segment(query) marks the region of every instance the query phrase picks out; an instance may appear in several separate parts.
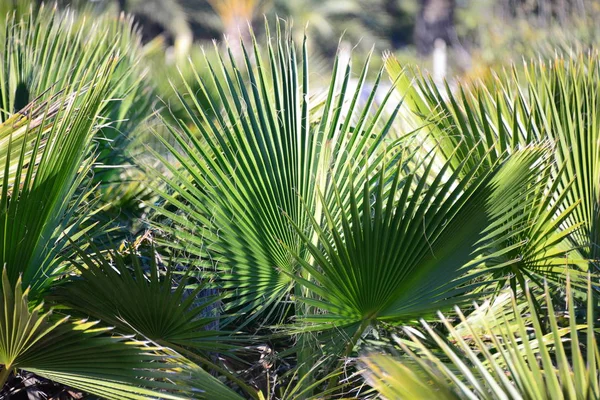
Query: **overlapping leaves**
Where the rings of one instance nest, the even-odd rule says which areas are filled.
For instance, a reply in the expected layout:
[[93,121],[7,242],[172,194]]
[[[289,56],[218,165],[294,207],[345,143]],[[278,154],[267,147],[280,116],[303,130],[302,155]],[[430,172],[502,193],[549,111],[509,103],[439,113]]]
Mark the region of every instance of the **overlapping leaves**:
[[398,342],[408,355],[408,361],[402,362],[380,354],[364,358],[366,379],[387,398],[408,398],[471,399],[475,398],[498,399],[600,399],[600,355],[596,338],[592,279],[588,278],[586,325],[579,325],[576,320],[577,313],[573,292],[568,284],[566,293],[568,325],[564,327],[559,323],[550,292],[546,286],[543,302],[549,323],[548,333],[544,330],[531,293],[527,291],[527,310],[522,310],[513,294],[511,309],[503,312],[497,317],[493,314],[482,320],[485,325],[484,333],[474,331],[461,311],[457,310],[463,326],[470,330],[468,338],[461,334],[446,317],[440,314],[441,320],[448,330],[452,343],[448,342],[427,323],[422,321],[428,336],[441,348],[443,356],[436,355],[419,338],[407,331],[412,341],[412,348],[403,342]]
[[[149,379],[163,378],[167,376],[156,363],[162,358],[159,354],[151,354],[161,349],[146,346],[141,342],[132,341],[122,337],[107,335],[108,328],[98,328],[97,322],[89,322],[84,320],[70,321],[68,317],[54,318],[51,312],[44,311],[42,303],[30,309],[28,298],[29,289],[22,291],[22,281],[18,279],[13,289],[4,268],[2,279],[2,299],[3,305],[0,309],[0,360],[2,367],[0,373],[0,383],[3,387],[9,374],[16,370],[24,370],[66,385],[109,399],[139,399],[159,396],[158,392],[144,388]],[[176,389],[172,384],[154,382],[150,385],[155,388]],[[164,398],[171,399],[180,398],[164,392],[159,395]]]
[[[560,280],[565,264],[586,271],[589,260],[594,260],[594,222],[598,217],[593,204],[597,204],[597,185],[592,172],[597,166],[597,118],[598,112],[595,81],[599,73],[596,54],[569,61],[558,58],[548,65],[534,64],[517,69],[488,81],[461,85],[454,91],[448,87],[440,89],[428,79],[416,79],[414,87],[405,86],[416,120],[424,126],[430,146],[437,146],[443,159],[448,160],[454,168],[467,160],[470,164],[469,171],[478,161],[490,165],[530,144],[550,143],[554,154],[546,170],[540,172],[538,190],[530,190],[527,195],[531,200],[532,207],[527,210],[528,216],[519,236],[526,244],[509,255],[513,258],[517,253],[522,261],[501,272],[523,283],[525,278],[541,283],[540,275]],[[388,69],[394,76],[402,71],[394,59],[388,59]]]

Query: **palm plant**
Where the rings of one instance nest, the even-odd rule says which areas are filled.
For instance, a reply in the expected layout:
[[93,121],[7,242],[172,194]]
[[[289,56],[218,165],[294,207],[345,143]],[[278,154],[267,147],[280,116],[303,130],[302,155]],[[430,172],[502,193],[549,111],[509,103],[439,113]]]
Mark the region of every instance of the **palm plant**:
[[50,298],[54,303],[88,318],[93,318],[123,334],[136,336],[142,341],[148,341],[169,351],[170,356],[188,365],[183,372],[192,374],[191,383],[179,378],[178,384],[203,391],[199,398],[240,399],[237,394],[200,368],[197,364],[209,367],[230,378],[248,394],[254,398],[256,391],[211,361],[211,355],[218,353],[222,355],[234,349],[236,340],[231,332],[209,329],[218,317],[215,312],[220,298],[205,296],[199,298],[199,294],[208,287],[205,283],[192,283],[190,277],[190,271],[185,271],[175,261],[164,265],[157,260],[159,256],[152,245],[147,251],[139,249],[143,238],[119,252],[113,251],[104,254],[94,248],[91,256],[79,250],[80,261],[74,261],[78,273],[54,287],[54,293]]
[[[132,70],[124,67],[115,44],[108,45],[100,40],[76,57],[66,47],[75,44],[90,27],[84,23],[73,37],[65,28],[74,26],[75,22],[68,13],[65,22],[53,10],[49,19],[35,19],[45,11],[39,10],[8,29],[3,41],[8,60],[3,66],[2,97],[5,107],[1,125],[2,189],[0,195],[2,228],[0,234],[2,242],[0,263],[5,267],[2,284],[4,323],[0,329],[2,340],[2,386],[15,374],[24,371],[107,398],[136,399],[160,396],[164,398],[181,398],[169,393],[189,391],[194,387],[204,389],[204,394],[225,393],[227,398],[237,397],[219,382],[196,366],[180,366],[169,350],[113,332],[103,323],[70,320],[67,316],[57,317],[43,305],[43,299],[69,269],[64,259],[74,254],[72,243],[80,241],[95,225],[88,222],[94,214],[96,203],[90,189],[89,176],[93,166],[93,140],[100,128],[99,121],[117,108],[106,107],[115,91],[114,76],[125,79]],[[73,66],[72,74],[55,75],[56,81],[50,83],[52,71],[58,71],[61,60],[64,66]],[[31,105],[22,95],[29,93],[29,88],[40,94]],[[179,371],[177,387],[171,383],[175,369]],[[26,69],[37,65],[44,73]],[[39,48],[40,40],[47,40],[46,47]],[[97,68],[85,69],[83,63],[89,63]],[[12,388],[7,384],[3,393],[10,393]],[[91,41],[99,38],[92,34]]]
[[[141,378],[156,378],[160,376],[156,364],[161,358],[159,354],[151,354],[152,350],[158,350],[140,343],[129,341],[124,337],[112,337],[105,334],[108,329],[96,327],[97,323],[84,320],[71,322],[68,317],[56,318],[40,304],[31,309],[31,304],[28,298],[29,290],[22,291],[22,281],[18,279],[13,289],[4,268],[2,280],[3,307],[1,313],[3,323],[0,327],[0,362],[2,366],[0,373],[0,384],[3,388],[10,375],[16,370],[25,370],[60,383],[111,399],[139,399],[157,395],[157,392],[140,387],[150,382]],[[163,393],[164,398],[177,399],[178,397]],[[152,385],[160,388],[159,382]],[[169,384],[163,384],[165,388],[169,388]]]
[[[379,355],[364,357],[367,381],[385,397],[546,398],[562,392],[568,397],[599,398],[594,287],[589,272],[598,266],[598,226],[598,54],[535,64],[478,83],[437,86],[430,80],[405,71],[392,57],[386,60],[393,86],[382,92],[384,69],[371,74],[371,54],[356,74],[341,49],[325,87],[312,78],[308,53],[316,45],[305,38],[301,48],[294,44],[292,27],[278,25],[263,49],[252,33],[211,54],[195,46],[189,67],[167,62],[157,41],[142,50],[139,33],[128,17],[40,6],[28,10],[20,0],[0,28],[0,263],[3,267],[0,315],[0,396],[15,396],[11,383],[31,374],[105,398],[241,398],[298,398],[339,397],[359,388],[360,373],[346,376],[348,360],[381,337],[405,327],[399,345],[406,354],[401,361]],[[147,249],[143,238],[115,249],[112,218],[139,226],[146,223],[119,209],[149,194],[161,198],[151,222],[159,235]],[[156,93],[146,77],[169,78],[179,66],[181,75],[164,98],[167,108],[154,132],[159,147],[140,134]],[[127,189],[115,167],[133,162],[134,137],[149,150],[135,161],[152,162],[141,191]],[[214,1],[211,6],[235,27],[240,13],[250,16],[263,1]],[[459,324],[442,317],[443,334],[425,321],[455,305],[462,307],[489,294],[490,306],[456,312]],[[556,290],[566,278],[568,328],[555,317]],[[576,320],[575,294],[587,296],[587,321]],[[332,10],[326,2],[318,5],[333,13],[360,13],[355,2]],[[265,349],[257,363],[245,359],[247,351]],[[382,383],[385,373],[400,373],[392,385]],[[96,186],[105,192],[102,198],[92,192]],[[146,76],[144,62],[156,70]],[[241,373],[239,365],[254,365]]]
[[[302,320],[312,323],[311,329],[322,331],[333,330],[330,340],[336,346],[348,346],[342,354],[348,356],[366,329],[380,321],[407,323],[434,313],[439,309],[465,301],[476,286],[474,279],[487,271],[476,267],[485,262],[489,268],[500,268],[514,261],[494,265],[494,260],[501,254],[523,245],[517,241],[512,247],[498,247],[496,239],[514,235],[510,223],[519,224],[519,216],[531,205],[526,201],[515,207],[515,200],[527,191],[536,178],[531,172],[544,157],[546,149],[533,147],[514,154],[508,161],[488,169],[482,164],[471,169],[465,177],[460,177],[466,162],[447,179],[443,179],[449,166],[448,162],[432,181],[429,173],[436,158],[430,158],[424,175],[395,173],[391,186],[387,187],[383,168],[373,190],[368,179],[362,188],[350,188],[350,211],[336,220],[329,207],[325,205],[326,226],[313,222],[319,241],[315,244],[298,228],[298,232],[305,241],[314,260],[313,264],[298,258],[298,262],[311,274],[312,281],[298,277],[294,278],[317,296],[301,300],[314,306],[315,315],[307,315]],[[340,332],[353,339],[346,341]],[[342,203],[335,206],[344,209]]]
[[[1,242],[0,263],[6,267],[9,281],[13,287],[21,273],[23,285],[32,287],[32,294],[40,294],[49,286],[60,263],[60,254],[67,246],[66,235],[75,234],[82,222],[84,215],[73,218],[75,211],[89,196],[89,191],[76,192],[90,170],[92,161],[88,151],[93,136],[96,117],[107,90],[109,80],[115,64],[109,59],[100,70],[96,71],[92,79],[66,86],[64,92],[47,105],[31,105],[26,111],[29,115],[18,115],[4,123],[5,131],[5,164],[0,198],[2,227],[0,231]],[[20,151],[13,151],[12,130],[19,136]]]
[[[2,124],[3,138],[4,169],[0,199],[2,227],[0,234],[2,245],[1,249],[3,308],[3,323],[0,328],[2,361],[1,384],[5,383],[13,371],[23,369],[58,382],[111,398],[142,398],[156,393],[138,386],[150,378],[158,378],[162,367],[156,362],[161,358],[148,354],[159,349],[143,349],[140,343],[128,342],[123,338],[106,336],[106,329],[98,329],[95,322],[69,322],[68,317],[56,318],[43,309],[42,298],[63,268],[61,258],[67,247],[67,236],[75,239],[85,231],[78,231],[84,216],[73,218],[74,212],[88,196],[89,191],[77,195],[77,189],[91,168],[91,160],[88,150],[95,128],[98,114],[116,64],[116,57],[106,56],[101,68],[80,81],[64,87],[63,91],[48,103],[33,104]],[[20,151],[14,152],[12,145],[19,145]],[[158,380],[153,387],[160,387]]]
[[[488,282],[474,278],[490,271],[502,271],[520,259],[515,255],[524,245],[519,227],[529,222],[530,210],[549,206],[536,195],[546,189],[552,169],[550,144],[541,141],[512,151],[479,151],[478,147],[455,156],[433,145],[428,154],[415,153],[405,138],[389,140],[398,106],[388,107],[394,87],[372,111],[381,71],[363,109],[358,101],[367,73],[368,61],[360,72],[355,90],[349,93],[350,65],[340,80],[335,71],[325,100],[316,106],[310,102],[308,87],[308,62],[305,43],[301,60],[297,61],[294,43],[278,29],[275,45],[269,42],[267,64],[255,40],[252,58],[241,42],[247,79],[242,74],[232,53],[227,61],[205,62],[224,108],[223,113],[213,104],[205,111],[192,95],[191,105],[179,96],[193,123],[191,127],[185,119],[169,128],[177,145],[161,139],[178,166],[157,152],[152,153],[170,174],[157,174],[169,189],[159,190],[166,203],[157,209],[156,226],[170,236],[162,242],[174,252],[189,254],[187,264],[214,272],[228,311],[247,316],[241,327],[266,314],[264,321],[280,321],[271,315],[298,317],[292,333],[303,333],[296,351],[302,364],[322,355],[349,356],[364,333],[381,322],[406,323],[470,298],[472,290]],[[315,331],[320,350],[311,349],[310,333]],[[207,87],[203,78],[197,78],[199,88]],[[329,388],[337,387],[337,377],[329,381]],[[280,303],[292,294],[294,302]],[[460,141],[457,153],[465,146]]]
[[222,357],[236,348],[235,343],[241,341],[233,336],[233,332],[213,329],[218,326],[218,309],[220,300],[218,296],[198,296],[209,287],[206,282],[192,282],[190,271],[174,261],[163,265],[153,246],[145,251],[138,248],[142,245],[143,237],[120,252],[112,251],[104,254],[94,247],[91,255],[79,250],[80,261],[74,261],[78,273],[55,287],[51,298],[54,303],[78,313],[83,317],[99,319],[102,325],[110,326],[122,334],[135,335],[141,340],[149,341],[169,351],[179,359],[187,359],[186,363],[195,377],[189,386],[203,389],[202,398],[237,399],[238,395],[201,369],[197,364],[213,369],[232,380],[250,396],[255,397],[256,391],[212,361],[210,357],[218,352]]
[[[393,118],[385,115],[385,108],[391,94],[373,111],[375,88],[371,93],[363,110],[358,109],[358,101],[368,68],[368,60],[361,72],[356,90],[347,92],[351,69],[348,65],[344,77],[333,76],[325,103],[317,107],[309,102],[308,61],[304,52],[301,60],[297,60],[292,42],[281,37],[279,30],[276,45],[269,43],[267,64],[256,42],[254,48],[255,67],[243,45],[245,68],[248,78],[244,80],[233,56],[228,61],[206,62],[213,84],[219,92],[225,115],[211,102],[209,109],[202,108],[193,95],[191,106],[179,95],[193,123],[191,127],[182,120],[177,126],[170,126],[177,148],[164,139],[164,144],[182,167],[177,169],[160,154],[154,154],[171,174],[162,176],[169,189],[160,192],[169,205],[156,210],[167,219],[156,225],[177,239],[168,246],[192,255],[191,264],[211,268],[216,264],[220,286],[236,295],[227,299],[229,307],[243,313],[273,310],[271,306],[288,296],[294,284],[291,277],[297,270],[297,261],[287,253],[290,248],[302,258],[309,257],[306,246],[297,233],[290,229],[288,218],[302,229],[310,229],[309,215],[321,220],[323,204],[335,203],[335,195],[328,182],[345,182],[352,172],[358,185],[384,155],[377,151],[391,128]],[[323,190],[322,200],[316,196],[315,186]],[[197,85],[204,90],[206,83],[198,76]],[[302,66],[302,75],[297,71],[299,62]]]
[[210,314],[210,310],[215,308],[218,298],[205,297],[198,305],[198,293],[207,288],[205,283],[190,283],[190,271],[176,271],[177,263],[170,263],[160,266],[157,260],[158,255],[152,248],[140,255],[134,247],[129,247],[126,254],[112,251],[102,255],[96,248],[92,256],[80,251],[81,262],[75,261],[78,272],[68,283],[61,284],[57,289],[58,302],[82,313],[100,320],[124,333],[133,334],[139,333],[144,337],[168,348],[191,347],[206,352],[232,348],[225,343],[227,332],[218,332],[205,329],[218,317]]

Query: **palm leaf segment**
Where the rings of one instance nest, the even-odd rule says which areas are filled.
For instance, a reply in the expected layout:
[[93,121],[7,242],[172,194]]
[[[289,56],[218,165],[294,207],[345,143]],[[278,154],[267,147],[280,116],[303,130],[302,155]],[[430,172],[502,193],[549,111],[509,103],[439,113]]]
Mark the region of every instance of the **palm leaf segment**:
[[[567,283],[567,310],[569,318],[568,326],[562,327],[558,322],[549,290],[545,288],[543,303],[548,312],[549,332],[543,331],[531,291],[527,291],[527,308],[523,310],[512,294],[512,308],[497,315],[488,312],[486,317],[473,326],[458,308],[462,328],[459,332],[449,320],[440,314],[441,320],[449,332],[450,344],[423,321],[428,336],[440,347],[442,356],[434,354],[414,335],[407,331],[411,339],[410,343],[398,342],[408,355],[408,361],[395,360],[389,356],[375,355],[363,359],[367,368],[364,374],[368,381],[387,398],[492,399],[600,399],[600,355],[596,339],[592,279],[588,277],[587,325],[578,325],[575,320],[577,313],[572,289]],[[460,332],[467,328],[469,340]],[[484,332],[479,332],[480,323],[484,323]]]
[[[362,112],[357,107],[368,68],[368,62],[361,71],[355,89],[349,91],[350,65],[346,68],[344,77],[333,76],[325,102],[317,110],[309,98],[309,73],[305,45],[298,61],[293,41],[283,38],[278,28],[277,40],[267,46],[267,63],[254,41],[255,67],[243,46],[246,78],[230,54],[229,62],[206,63],[211,72],[212,84],[217,88],[225,112],[219,112],[213,103],[207,112],[197,103],[190,105],[180,96],[194,122],[191,127],[182,121],[179,126],[171,128],[179,149],[164,141],[183,169],[176,169],[163,159],[174,178],[164,178],[170,190],[162,193],[165,199],[179,210],[171,213],[166,206],[157,211],[170,220],[157,226],[178,238],[180,248],[203,259],[204,265],[217,265],[222,286],[236,291],[237,301],[230,304],[247,311],[268,306],[286,295],[294,282],[288,275],[296,272],[297,265],[288,248],[305,260],[308,255],[305,244],[289,225],[288,217],[298,226],[310,229],[309,219],[311,215],[318,220],[322,218],[321,202],[333,209],[336,203],[329,182],[344,182],[351,172],[356,173],[356,180],[365,179],[368,161],[374,164],[382,155],[378,148],[390,129],[393,117],[383,117],[390,91],[382,104],[375,107],[375,92],[381,77],[379,73]],[[347,196],[348,187],[340,187],[341,197]],[[322,199],[317,198],[315,188],[322,188]],[[198,85],[202,88],[207,85],[198,76]],[[302,74],[298,70],[298,63],[302,64]]]
[[141,64],[141,38],[136,29],[132,19],[107,13],[100,16],[90,9],[79,12],[18,0],[18,6],[26,4],[29,12],[0,14],[0,52],[3,56],[0,67],[0,121],[5,121],[33,101],[47,101],[58,91],[75,82],[88,82],[92,75],[88,72],[101,69],[110,53],[120,53],[119,60],[111,77],[111,84],[99,113],[102,119],[111,123],[101,125],[96,143],[99,147],[96,162],[113,167],[99,169],[94,176],[96,182],[109,180],[109,174],[119,171],[115,167],[128,161],[127,147],[133,139],[130,135],[150,113],[154,97],[149,96],[150,88],[145,82],[146,71]]

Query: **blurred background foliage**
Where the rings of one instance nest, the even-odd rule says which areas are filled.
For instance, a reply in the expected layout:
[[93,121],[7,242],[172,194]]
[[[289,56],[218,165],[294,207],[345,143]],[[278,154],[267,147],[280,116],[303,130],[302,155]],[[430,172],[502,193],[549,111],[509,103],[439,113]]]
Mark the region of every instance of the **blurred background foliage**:
[[[280,0],[59,0],[77,7],[91,7],[104,11],[125,11],[134,15],[141,28],[143,40],[148,42],[160,36],[169,60],[190,56],[194,60],[199,49],[191,43],[208,44],[212,39],[221,40],[224,36],[236,39],[240,33],[245,40],[249,40],[249,26],[259,35],[264,33],[264,19],[278,17],[293,21],[293,33],[297,42],[307,33],[310,41],[308,49],[331,63],[340,38],[358,51],[367,53],[373,46],[377,52],[391,50],[401,59],[430,67],[430,58],[436,39],[442,39],[448,46],[449,76],[481,73],[489,68],[536,56],[543,52],[552,52],[557,47],[587,47],[598,38],[598,28],[595,21],[600,12],[600,3],[596,0],[304,0],[300,1]],[[1,7],[12,9],[9,3],[17,0],[6,0]]]
[[[243,58],[237,38],[241,36],[246,45],[250,45],[252,30],[260,43],[265,34],[264,19],[272,21],[278,17],[291,22],[291,33],[299,44],[307,33],[313,82],[320,76],[327,78],[338,50],[355,53],[355,59],[364,59],[370,50],[374,49],[373,66],[383,66],[383,54],[390,51],[401,64],[417,65],[426,73],[432,73],[439,83],[444,76],[452,84],[457,78],[488,79],[491,69],[498,70],[526,59],[551,56],[557,51],[570,52],[584,51],[599,39],[600,33],[596,20],[600,13],[600,1],[596,0],[250,0],[57,0],[61,9],[69,7],[118,19],[121,12],[131,14],[141,35],[141,43],[135,43],[131,56],[145,55],[139,74],[127,79],[144,79],[131,92],[130,98],[141,98],[133,91],[138,90],[157,95],[171,112],[166,114],[184,118],[179,101],[173,101],[174,92],[181,92],[186,83],[192,86],[189,93],[197,93],[197,100],[205,104],[213,89],[208,81],[206,94],[194,87],[193,70],[203,75],[204,58],[216,59],[213,42],[222,49],[223,38],[229,38],[229,44],[236,58]],[[162,107],[149,100],[148,104],[127,108],[127,102],[123,111],[136,110],[136,118],[113,127],[123,132],[132,128],[121,125],[137,125],[150,110]],[[27,1],[3,0],[0,4],[0,14],[28,12]],[[38,7],[43,1],[32,0],[29,6]],[[130,87],[129,82],[124,82],[123,86]]]

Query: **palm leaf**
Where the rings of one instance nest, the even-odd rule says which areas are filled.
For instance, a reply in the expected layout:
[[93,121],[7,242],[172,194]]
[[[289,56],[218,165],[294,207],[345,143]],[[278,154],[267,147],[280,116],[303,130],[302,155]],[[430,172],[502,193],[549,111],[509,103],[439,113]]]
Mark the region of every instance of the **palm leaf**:
[[470,299],[469,291],[488,282],[480,280],[478,284],[470,285],[471,280],[485,271],[476,267],[485,261],[491,268],[505,266],[504,260],[495,266],[493,260],[508,249],[495,248],[495,237],[513,234],[507,220],[518,224],[518,218],[528,206],[526,201],[516,206],[514,199],[537,178],[532,169],[547,153],[547,149],[531,147],[515,154],[505,162],[485,171],[480,171],[481,164],[461,180],[459,169],[445,182],[443,170],[427,188],[428,176],[403,175],[399,169],[388,192],[384,192],[385,174],[381,171],[376,187],[372,189],[368,180],[361,189],[350,189],[351,215],[341,217],[341,227],[325,206],[327,225],[324,229],[313,219],[314,228],[319,238],[319,245],[313,245],[300,228],[296,227],[299,235],[304,239],[315,261],[312,265],[298,257],[298,261],[312,275],[313,281],[294,276],[313,296],[301,300],[313,306],[317,313],[303,317],[299,330],[332,330],[326,340],[331,343],[333,351],[348,355],[368,327],[382,321],[409,323],[443,308]]
[[[180,97],[194,123],[191,127],[182,120],[178,126],[169,126],[177,145],[162,141],[182,168],[171,165],[161,154],[155,154],[169,173],[160,173],[169,190],[160,192],[168,205],[157,210],[165,219],[156,226],[176,238],[175,248],[196,256],[196,264],[210,268],[216,265],[220,284],[236,296],[228,305],[242,312],[269,309],[287,295],[294,284],[289,275],[296,272],[299,264],[287,253],[289,247],[303,259],[309,257],[305,244],[289,226],[288,217],[303,228],[310,228],[309,215],[322,219],[321,203],[334,204],[334,192],[327,189],[330,182],[344,182],[351,172],[356,180],[365,179],[366,173],[382,156],[378,149],[391,128],[393,118],[386,117],[384,103],[372,110],[376,88],[371,91],[364,109],[359,109],[357,101],[362,90],[368,68],[368,60],[361,72],[355,90],[349,91],[350,65],[345,70],[345,76],[332,76],[325,103],[315,111],[310,103],[308,61],[304,47],[301,59],[297,59],[294,43],[278,29],[276,41],[267,43],[267,63],[255,40],[252,57],[244,50],[244,71],[249,77],[245,80],[233,57],[214,63],[207,61],[206,66],[211,72],[211,82],[220,94],[223,114],[212,105],[206,112],[198,103],[190,105]],[[322,188],[323,201],[315,195],[315,187]],[[347,196],[348,187],[340,187],[341,196]],[[304,212],[300,198],[308,205],[309,213]],[[198,77],[198,86],[205,87],[204,80]],[[374,85],[379,83],[381,72]]]
[[[500,316],[501,320],[495,320],[494,314],[490,314],[484,335],[471,331],[474,340],[470,342],[465,341],[449,320],[440,314],[441,319],[454,341],[450,346],[426,322],[422,321],[429,337],[439,344],[448,362],[427,349],[417,337],[408,332],[413,344],[422,355],[418,357],[404,342],[398,342],[407,354],[409,361],[395,360],[389,356],[378,355],[362,358],[367,368],[364,373],[365,378],[386,397],[390,394],[398,394],[398,398],[424,398],[428,395],[444,399],[488,398],[493,399],[527,399],[600,398],[600,355],[596,341],[592,278],[588,277],[587,325],[577,325],[575,302],[572,290],[568,281],[566,295],[569,324],[563,328],[558,324],[550,291],[546,285],[544,299],[549,325],[549,334],[542,330],[531,293],[527,291],[527,310],[521,310],[513,294],[511,310]],[[518,335],[506,324],[509,317],[518,327]],[[457,309],[463,325],[471,327],[464,315]],[[395,376],[395,381],[387,381],[387,375]],[[483,342],[482,337],[490,338],[491,343]]]
[[233,347],[226,344],[228,332],[210,330],[216,319],[220,300],[216,295],[199,297],[202,291],[206,292],[208,287],[206,283],[194,283],[190,278],[190,271],[185,271],[182,266],[173,261],[159,267],[153,246],[146,255],[138,255],[133,247],[129,247],[129,254],[123,254],[113,251],[103,254],[92,247],[93,257],[80,251],[81,263],[75,262],[79,274],[68,283],[57,286],[55,300],[87,315],[100,320],[124,333],[135,334],[167,347],[186,347],[205,352],[224,351]]

